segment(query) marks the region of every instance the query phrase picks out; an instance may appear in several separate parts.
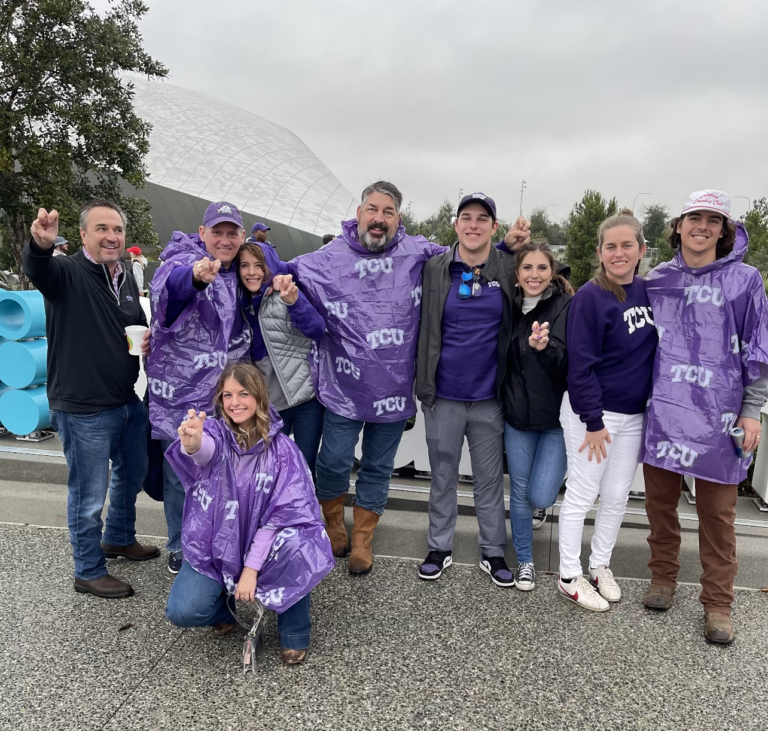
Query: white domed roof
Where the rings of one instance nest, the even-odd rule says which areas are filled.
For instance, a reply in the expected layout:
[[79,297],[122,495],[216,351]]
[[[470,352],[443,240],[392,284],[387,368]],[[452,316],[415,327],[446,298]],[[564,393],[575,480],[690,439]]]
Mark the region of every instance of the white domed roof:
[[341,221],[354,215],[357,201],[307,146],[287,129],[228,103],[161,81],[151,81],[135,76],[126,77],[135,87],[134,107],[138,116],[151,123],[150,150],[145,160],[151,183],[211,201],[228,200],[243,211],[312,233],[338,230]]

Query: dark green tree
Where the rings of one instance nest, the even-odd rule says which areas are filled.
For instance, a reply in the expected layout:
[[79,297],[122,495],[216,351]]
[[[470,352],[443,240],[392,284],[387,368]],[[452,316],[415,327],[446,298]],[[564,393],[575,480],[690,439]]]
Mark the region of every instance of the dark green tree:
[[587,190],[580,202],[575,205],[569,217],[566,250],[566,259],[571,268],[571,282],[575,288],[581,286],[593,277],[597,262],[596,252],[597,242],[597,231],[603,220],[617,212],[618,208],[616,198],[606,201],[598,191]]
[[654,204],[643,208],[642,221],[644,235],[650,246],[655,246],[659,239],[663,238],[670,218],[670,214],[668,208],[661,204]]
[[411,204],[410,201],[405,208],[401,210],[401,221],[405,228],[406,233],[411,236],[419,234],[419,223],[412,211]]
[[[148,223],[148,203],[129,203],[120,192],[120,177],[139,189],[147,179],[143,159],[148,149],[149,125],[134,114],[132,84],[120,76],[130,71],[152,78],[166,77],[167,69],[144,52],[137,24],[148,8],[141,0],[114,0],[106,14],[100,15],[84,0],[0,0],[0,223],[7,233],[1,238],[10,249],[10,256],[25,287],[26,281],[21,270],[21,250],[29,235],[29,227],[39,207],[58,209],[64,234],[77,246],[80,237],[76,235],[79,205],[91,198],[102,195],[124,205],[131,213],[126,236],[136,245],[156,244],[157,240]],[[133,231],[154,240],[146,242],[132,235]]]
[[418,232],[430,241],[446,246],[452,245],[457,239],[453,222],[455,215],[455,211],[451,202],[446,198],[437,212],[420,223]]
[[749,246],[747,255],[744,259],[746,263],[757,268],[764,274],[768,273],[768,199],[762,198],[755,201],[751,210],[741,218],[749,235]]
[[557,222],[552,220],[547,214],[545,208],[537,208],[532,211],[530,218],[532,239],[545,239],[550,246],[561,246],[566,244],[566,239],[563,227]]

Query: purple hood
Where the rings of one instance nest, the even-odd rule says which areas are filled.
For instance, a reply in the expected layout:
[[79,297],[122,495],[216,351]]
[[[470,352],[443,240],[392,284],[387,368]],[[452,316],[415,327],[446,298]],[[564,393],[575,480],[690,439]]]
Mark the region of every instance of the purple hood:
[[742,224],[737,222],[737,235],[733,250],[729,255],[697,270],[689,269],[679,250],[672,261],[661,264],[648,274],[646,286],[659,336],[654,366],[653,389],[647,416],[643,461],[665,469],[724,484],[737,484],[745,478],[750,460],[737,458],[729,432],[739,416],[745,386],[759,377],[768,364],[768,305],[760,272],[742,262],[748,246],[748,235]]
[[354,420],[383,423],[400,421],[416,414],[413,389],[424,263],[431,257],[443,253],[447,249],[418,236],[408,236],[401,224],[387,250],[373,254],[358,241],[356,219],[342,222],[342,235],[321,249],[298,257],[287,264],[316,310],[325,314],[327,330],[317,343],[317,351],[310,361],[315,391],[320,401],[334,413]]
[[263,527],[279,531],[258,577],[257,594],[264,606],[281,613],[308,594],[333,568],[334,560],[307,465],[295,443],[279,431],[283,423],[275,410],[270,408],[272,420],[267,448],[262,440],[245,452],[240,448],[231,429],[220,419],[207,419],[203,429],[215,441],[215,451],[209,463],[201,467],[181,451],[178,438],[168,449],[166,456],[184,486],[186,493],[183,516],[182,539],[184,558],[201,574],[217,581],[229,594],[233,593],[257,530]]
[[237,277],[235,268],[221,269],[213,282],[195,296],[171,325],[165,328],[169,296],[166,282],[172,270],[180,266],[191,266],[203,257],[211,258],[198,235],[174,232],[172,239],[160,255],[162,263],[153,278],[150,287],[153,316],[151,326],[151,352],[146,365],[153,438],[174,439],[178,425],[190,408],[211,413],[214,392],[220,375],[227,363],[246,357],[250,346],[250,329],[238,317],[240,332],[232,333],[237,303]]

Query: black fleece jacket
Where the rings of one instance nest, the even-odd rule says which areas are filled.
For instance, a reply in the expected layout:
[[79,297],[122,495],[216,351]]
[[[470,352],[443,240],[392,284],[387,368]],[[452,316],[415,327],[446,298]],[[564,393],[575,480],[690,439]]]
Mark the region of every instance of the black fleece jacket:
[[138,289],[134,279],[125,268],[119,280],[119,296],[115,293],[107,267],[88,261],[82,250],[71,256],[53,258],[53,249],[42,249],[31,239],[23,249],[24,272],[45,297],[48,377],[47,390],[50,409],[75,413],[94,413],[124,405],[135,397],[134,386],[139,374],[139,357],[130,355],[124,329],[128,325],[148,325],[139,301]]
[[[561,284],[555,281],[543,295],[532,311],[524,315],[522,311],[522,291],[518,292],[512,304],[512,330],[505,379],[499,396],[502,403],[506,423],[520,431],[534,430],[538,431],[560,427],[560,406],[567,387],[566,379],[567,373],[566,334],[567,317],[571,296],[565,293]],[[528,339],[535,321],[550,323],[549,341],[544,351],[536,351],[529,346]]]

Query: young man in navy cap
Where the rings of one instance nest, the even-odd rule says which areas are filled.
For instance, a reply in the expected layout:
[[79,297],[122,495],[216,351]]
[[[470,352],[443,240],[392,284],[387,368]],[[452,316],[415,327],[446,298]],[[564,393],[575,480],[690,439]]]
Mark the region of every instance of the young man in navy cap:
[[[153,315],[151,330],[151,352],[147,361],[147,370],[152,438],[161,440],[164,451],[176,439],[178,427],[190,408],[211,414],[215,389],[220,375],[228,363],[247,356],[250,343],[250,331],[235,314],[237,306],[237,276],[235,259],[245,238],[241,213],[234,204],[223,201],[208,205],[199,233],[189,234],[176,231],[160,256],[162,263],[150,284]],[[177,574],[182,564],[181,528],[184,494],[182,485],[169,463],[164,461],[164,506],[169,535],[167,546],[169,553],[168,568],[171,573]],[[240,323],[239,332],[232,332],[236,322]]]
[[504,559],[507,538],[503,494],[503,413],[497,397],[497,378],[502,376],[496,363],[509,342],[514,279],[513,257],[502,253],[491,244],[498,225],[494,200],[479,192],[465,196],[459,204],[455,226],[458,241],[447,252],[427,261],[424,268],[422,309],[417,363],[416,394],[422,403],[432,478],[429,503],[428,556],[418,571],[421,579],[437,579],[452,562],[452,544],[457,515],[457,478],[464,437],[469,442],[474,480],[474,498],[479,528],[480,566],[498,587],[513,587],[515,579]]

